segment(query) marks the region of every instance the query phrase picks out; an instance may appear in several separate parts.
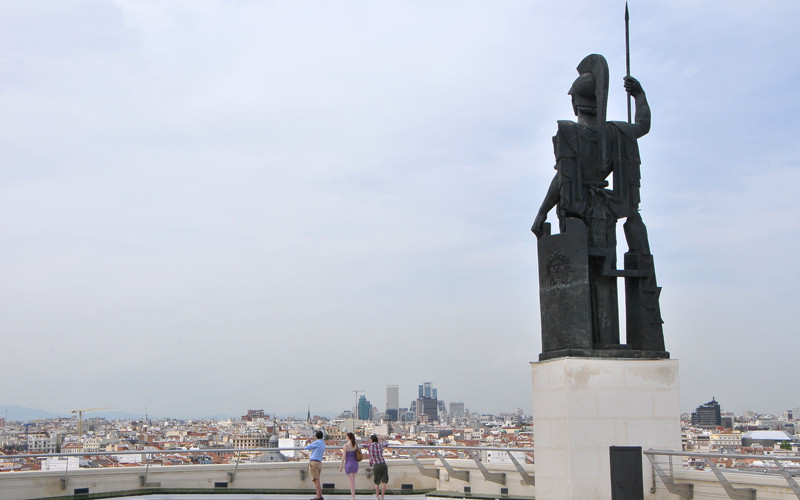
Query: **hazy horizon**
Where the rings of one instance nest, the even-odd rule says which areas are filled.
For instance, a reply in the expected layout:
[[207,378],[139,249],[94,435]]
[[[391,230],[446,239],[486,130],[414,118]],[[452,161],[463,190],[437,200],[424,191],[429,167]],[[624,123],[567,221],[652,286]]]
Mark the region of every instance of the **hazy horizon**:
[[[84,420],[95,418],[104,418],[114,420],[123,420],[139,418],[188,420],[197,419],[224,419],[228,418],[237,419],[246,414],[248,410],[256,410],[261,408],[252,407],[240,412],[229,412],[221,411],[202,414],[152,414],[144,412],[127,412],[108,410],[101,410],[84,413]],[[78,419],[77,414],[72,414],[68,411],[62,412],[39,408],[28,408],[15,405],[0,405],[0,416],[10,421],[26,421],[42,419],[69,418]],[[271,419],[304,420],[307,416],[307,411],[301,412],[280,412],[272,413],[266,412]],[[310,416],[326,418],[333,420],[339,417],[345,410],[339,411],[312,411]],[[467,408],[473,415],[498,415],[509,413],[514,411],[499,411],[473,412]],[[777,414],[754,408],[746,411],[754,411],[763,415],[782,416],[782,412]],[[721,410],[724,414],[732,412],[721,404]],[[695,408],[690,411],[683,411],[682,414],[691,414]],[[742,416],[742,412],[733,412],[737,416]],[[21,414],[26,418],[20,418]],[[525,415],[531,417],[530,413]]]

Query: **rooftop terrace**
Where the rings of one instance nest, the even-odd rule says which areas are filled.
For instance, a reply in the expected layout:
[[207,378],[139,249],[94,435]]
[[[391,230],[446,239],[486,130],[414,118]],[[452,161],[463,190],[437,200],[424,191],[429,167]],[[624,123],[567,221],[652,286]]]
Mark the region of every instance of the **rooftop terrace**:
[[[282,462],[240,462],[229,464],[159,465],[150,463],[128,467],[82,468],[42,471],[21,471],[0,473],[0,499],[7,500],[118,498],[122,497],[152,500],[208,500],[211,493],[214,500],[309,500],[313,496],[313,486],[307,474],[307,460]],[[516,500],[536,498],[535,465],[512,457],[529,457],[528,450],[496,448],[497,460],[491,460],[473,447],[407,447],[408,458],[388,459],[390,474],[388,493],[390,500],[421,500],[434,497]],[[798,455],[759,456],[763,469],[746,471],[729,468],[732,461],[744,455],[645,450],[644,454],[651,477],[645,483],[646,500],[677,500],[681,498],[750,500],[763,499],[785,500],[800,499],[800,487],[797,483],[798,469],[790,466],[800,462]],[[325,500],[348,500],[350,495],[346,476],[338,470],[339,460],[335,455],[337,450],[329,448],[330,454],[323,462],[322,483]],[[357,499],[364,500],[375,498],[369,462],[363,461],[356,479]],[[267,448],[245,452],[272,454],[279,450]],[[201,453],[205,450],[183,450],[186,454]],[[168,453],[175,454],[176,450],[148,454]]]

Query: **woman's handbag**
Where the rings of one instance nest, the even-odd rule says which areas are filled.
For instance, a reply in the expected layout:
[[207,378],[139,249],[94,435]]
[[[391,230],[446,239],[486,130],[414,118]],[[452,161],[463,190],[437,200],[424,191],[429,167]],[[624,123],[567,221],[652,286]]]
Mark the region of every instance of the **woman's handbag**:
[[361,449],[357,447],[355,451],[356,451],[356,461],[359,462],[363,460],[363,455]]

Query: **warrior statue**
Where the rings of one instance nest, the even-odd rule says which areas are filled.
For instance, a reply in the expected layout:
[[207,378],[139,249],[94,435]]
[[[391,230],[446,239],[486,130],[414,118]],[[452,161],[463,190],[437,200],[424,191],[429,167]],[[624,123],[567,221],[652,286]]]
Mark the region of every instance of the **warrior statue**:
[[[568,92],[577,121],[559,121],[557,133],[553,138],[556,172],[532,228],[538,239],[543,352],[540,359],[568,356],[666,358],[658,299],[660,290],[657,284],[645,226],[639,212],[640,162],[637,139],[648,133],[650,126],[650,110],[642,85],[634,78],[626,75],[623,86],[635,102],[635,123],[605,121],[608,90],[608,65],[601,55],[592,54],[586,57],[577,67],[579,75]],[[617,282],[619,277],[625,278],[627,344],[620,344]],[[628,247],[623,270],[616,269],[616,221],[622,218],[627,219],[623,226]],[[551,235],[547,215],[555,206],[561,234]],[[609,189],[609,177],[614,180]]]

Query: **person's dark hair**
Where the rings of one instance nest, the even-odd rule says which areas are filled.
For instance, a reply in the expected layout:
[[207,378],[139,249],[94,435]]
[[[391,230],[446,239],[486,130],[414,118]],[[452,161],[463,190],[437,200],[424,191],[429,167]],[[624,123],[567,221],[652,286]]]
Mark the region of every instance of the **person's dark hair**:
[[373,433],[370,437],[371,441],[374,442],[378,442],[378,437],[374,434]]
[[324,436],[323,432],[318,430],[317,432],[316,430],[315,437],[318,439],[322,439]]
[[353,447],[357,447],[354,433],[350,432],[349,431],[346,435],[348,440],[349,440]]

